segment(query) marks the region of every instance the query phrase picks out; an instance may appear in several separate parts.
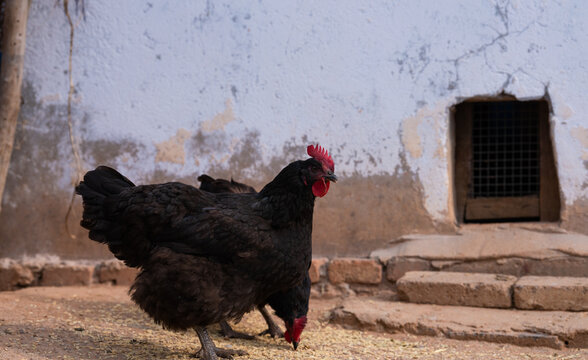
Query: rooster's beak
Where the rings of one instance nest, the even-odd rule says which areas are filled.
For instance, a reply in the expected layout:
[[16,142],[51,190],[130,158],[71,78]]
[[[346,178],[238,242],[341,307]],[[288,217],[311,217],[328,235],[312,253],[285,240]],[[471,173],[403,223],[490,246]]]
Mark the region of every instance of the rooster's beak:
[[298,345],[299,343],[295,341],[292,341],[292,343],[295,351],[296,350],[297,350]]
[[334,172],[328,171],[326,175],[323,176],[323,178],[327,180],[335,183],[337,180],[337,176],[333,173]]

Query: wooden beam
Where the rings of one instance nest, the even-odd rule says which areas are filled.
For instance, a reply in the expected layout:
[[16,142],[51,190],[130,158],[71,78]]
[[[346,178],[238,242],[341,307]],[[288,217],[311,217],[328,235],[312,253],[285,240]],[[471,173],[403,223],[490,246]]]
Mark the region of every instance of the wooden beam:
[[470,190],[471,177],[472,139],[472,122],[471,117],[472,107],[472,103],[462,103],[456,106],[455,119],[455,154],[454,177],[456,205],[455,213],[457,223],[462,224],[465,220],[465,206]]
[[539,197],[535,195],[533,196],[509,197],[495,197],[497,198],[486,197],[467,199],[466,208],[466,220],[472,221],[481,220],[506,219],[519,218],[539,218]]
[[540,121],[539,125],[540,135],[540,213],[541,221],[554,222],[559,220],[561,207],[560,200],[559,184],[552,143],[551,128],[549,120],[549,113],[546,101],[539,101],[539,107]]
[[21,101],[21,92],[26,36],[26,28],[30,3],[30,0],[5,0],[5,12],[2,32],[3,34],[1,47],[2,59],[0,66],[0,212],[2,195],[4,191],[14,140]]

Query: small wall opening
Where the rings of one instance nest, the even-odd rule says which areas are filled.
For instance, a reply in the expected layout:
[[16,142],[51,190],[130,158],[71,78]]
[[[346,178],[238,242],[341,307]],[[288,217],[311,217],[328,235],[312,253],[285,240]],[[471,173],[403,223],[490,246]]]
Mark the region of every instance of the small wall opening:
[[559,185],[555,166],[549,121],[549,106],[546,100],[519,101],[511,97],[502,97],[483,101],[471,100],[460,103],[454,107],[454,174],[457,223],[480,222],[551,221],[559,220],[560,210]]

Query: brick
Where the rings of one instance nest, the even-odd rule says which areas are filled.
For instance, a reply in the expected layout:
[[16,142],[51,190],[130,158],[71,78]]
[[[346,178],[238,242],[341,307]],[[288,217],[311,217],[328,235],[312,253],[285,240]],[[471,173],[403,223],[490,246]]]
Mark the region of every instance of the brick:
[[65,286],[84,285],[88,285],[92,282],[92,278],[94,270],[94,266],[78,265],[51,264],[45,266],[43,269],[41,283],[42,286]]
[[315,258],[313,259],[312,260],[311,265],[309,269],[309,273],[310,279],[312,284],[319,282],[321,275],[325,273],[325,269],[324,268],[325,266],[328,262],[328,258]]
[[328,264],[328,275],[329,281],[335,284],[345,282],[349,283],[372,284],[379,284],[382,280],[382,267],[378,261],[370,259],[341,258],[333,260]]
[[511,294],[513,285],[518,278],[512,276],[496,274],[480,274],[449,272],[438,272],[416,271],[407,273],[397,281],[397,285],[400,297],[411,302],[445,305],[456,305],[498,308],[508,308],[512,306]]
[[127,267],[123,262],[116,260],[101,263],[96,269],[99,282],[102,283],[112,283],[116,285],[131,285],[134,281],[139,271],[138,269],[134,268]]
[[557,310],[570,311],[588,311],[588,278],[572,277],[532,276],[524,276],[514,285],[514,295],[515,307],[521,309]]
[[8,263],[0,265],[0,291],[12,290],[30,285],[34,280],[34,276],[32,271],[28,268],[16,263]]
[[429,261],[421,259],[396,257],[389,260],[386,267],[386,276],[388,280],[395,282],[403,276],[406,272],[413,271],[422,271],[431,270],[431,265]]

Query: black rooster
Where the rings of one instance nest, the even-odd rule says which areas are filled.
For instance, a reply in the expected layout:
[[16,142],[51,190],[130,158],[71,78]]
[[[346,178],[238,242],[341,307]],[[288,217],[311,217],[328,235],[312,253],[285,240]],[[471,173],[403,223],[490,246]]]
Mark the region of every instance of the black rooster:
[[129,266],[142,268],[131,288],[131,298],[158,323],[171,330],[195,329],[202,345],[200,356],[206,359],[216,359],[217,355],[227,357],[244,352],[215,348],[205,326],[227,319],[237,319],[276,292],[287,290],[301,283],[310,265],[312,248],[311,241],[313,211],[315,197],[327,195],[331,181],[336,181],[333,161],[325,150],[311,145],[306,149],[311,158],[290,163],[258,193],[209,193],[178,182],[137,186],[113,169],[102,166],[86,174],[75,190],[82,196],[84,210],[81,225],[90,231],[90,239],[107,244],[111,252]]
[[[268,334],[273,337],[282,336],[297,349],[300,340],[300,336],[306,324],[311,284],[310,278],[307,271],[302,283],[290,289],[273,294],[263,303],[258,305],[258,309],[267,323],[268,329],[260,334]],[[200,189],[210,192],[217,193],[227,192],[236,193],[256,193],[255,189],[248,185],[231,180],[219,179],[215,179],[205,174],[198,177],[198,181],[200,181]],[[226,321],[220,321],[222,331],[225,337],[252,339],[253,336],[234,331]],[[265,303],[269,303],[276,313],[285,323],[287,330],[284,335],[275,323],[268,312],[265,307]]]

